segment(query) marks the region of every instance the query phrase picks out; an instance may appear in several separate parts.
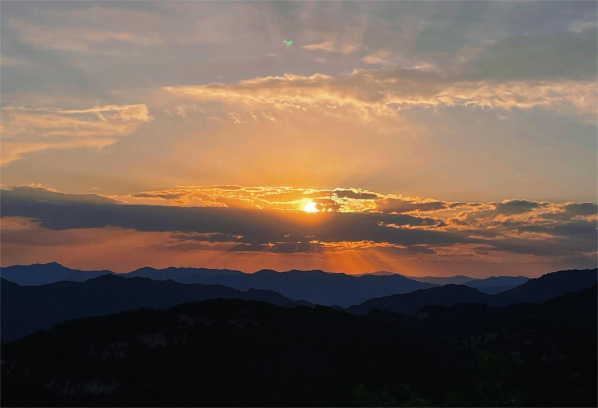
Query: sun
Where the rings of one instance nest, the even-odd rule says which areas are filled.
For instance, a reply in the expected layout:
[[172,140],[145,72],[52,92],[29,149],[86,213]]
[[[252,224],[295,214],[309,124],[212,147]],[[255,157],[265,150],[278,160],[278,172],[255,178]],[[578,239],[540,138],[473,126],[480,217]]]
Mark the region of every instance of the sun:
[[312,201],[310,201],[306,203],[303,208],[303,211],[309,213],[315,213],[319,212],[319,210],[316,203]]

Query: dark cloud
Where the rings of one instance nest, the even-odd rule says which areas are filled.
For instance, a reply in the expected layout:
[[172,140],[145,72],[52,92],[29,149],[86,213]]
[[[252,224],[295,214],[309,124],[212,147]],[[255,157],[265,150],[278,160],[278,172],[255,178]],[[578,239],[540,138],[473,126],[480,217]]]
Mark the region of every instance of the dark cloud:
[[595,223],[586,221],[574,221],[563,224],[551,225],[526,225],[517,227],[518,232],[528,232],[548,234],[556,236],[566,236],[570,237],[583,235],[590,236],[596,235],[597,232]]
[[[475,251],[502,251],[540,256],[577,255],[595,251],[597,242],[595,222],[576,220],[564,223],[534,224],[530,221],[504,220],[489,227],[448,230],[439,229],[445,225],[443,219],[395,213],[351,213],[331,212],[308,214],[298,211],[264,210],[218,207],[184,207],[137,205],[123,205],[102,197],[87,195],[83,198],[44,190],[19,188],[14,190],[1,190],[2,217],[20,216],[35,219],[43,229],[60,230],[112,227],[120,227],[140,231],[171,232],[170,242],[159,249],[189,250],[223,249],[237,251],[258,251],[278,253],[318,252],[325,249],[314,242],[335,243],[368,241],[377,244],[388,244],[404,247],[407,254],[434,254],[434,247],[461,244],[481,245]],[[502,213],[520,214],[546,204],[520,200],[499,203],[497,207]],[[524,236],[529,232],[547,234],[545,239],[529,239]],[[588,211],[587,206],[570,208],[571,212]],[[523,236],[503,238],[505,231]]]
[[409,246],[407,249],[408,253],[415,254],[435,254],[438,253],[434,250],[430,248],[423,246]]
[[494,214],[509,215],[522,214],[533,210],[539,208],[548,206],[547,204],[524,200],[508,200],[501,203],[495,203],[495,207]]
[[136,194],[133,194],[133,197],[138,198],[160,198],[168,200],[178,199],[185,196],[185,194],[183,193],[140,193]]
[[564,205],[562,211],[552,212],[546,213],[539,215],[540,218],[548,220],[563,221],[569,221],[574,217],[583,216],[592,216],[597,215],[598,211],[598,205],[591,203],[571,203]]
[[43,188],[22,186],[15,187],[11,190],[2,190],[2,204],[9,204],[14,201],[25,203],[33,203],[38,202],[64,204],[119,204],[120,202],[111,198],[105,197],[95,194],[69,194],[56,192]]
[[573,216],[592,216],[598,214],[598,205],[593,203],[571,203],[564,206],[564,211]]
[[377,202],[377,209],[383,212],[390,213],[394,212],[401,213],[415,211],[419,211],[423,212],[440,210],[447,208],[447,203],[438,201],[434,202],[412,202],[407,200],[393,199],[385,199]]
[[189,241],[208,242],[212,243],[219,242],[239,242],[242,237],[232,235],[228,234],[215,233],[211,234],[174,234],[170,236],[171,239],[175,239],[179,241]]
[[232,251],[259,252],[284,253],[288,254],[297,253],[318,252],[324,247],[320,244],[305,241],[303,242],[280,242],[273,244],[260,244],[256,245],[248,244],[239,244],[230,249]]
[[241,242],[254,245],[293,240],[301,241],[305,238],[326,242],[361,241],[386,242],[399,245],[436,244],[449,244],[468,241],[467,238],[447,232],[402,228],[406,226],[434,226],[442,221],[402,214],[356,213],[328,213],[310,214],[310,219],[318,222],[306,222],[305,214],[285,211],[211,207],[176,207],[137,205],[88,205],[66,201],[58,202],[21,198],[11,190],[2,190],[2,216],[22,216],[39,220],[41,227],[57,230],[84,228],[98,228],[113,226],[134,229],[140,231],[175,231],[183,233],[222,234],[242,237]]
[[317,206],[318,210],[323,211],[339,211],[341,208],[341,204],[337,202],[334,200],[327,198],[320,198],[312,200],[317,204]]
[[335,193],[337,197],[341,198],[345,198],[365,200],[372,200],[378,198],[378,194],[360,192],[356,192],[351,190],[336,190]]

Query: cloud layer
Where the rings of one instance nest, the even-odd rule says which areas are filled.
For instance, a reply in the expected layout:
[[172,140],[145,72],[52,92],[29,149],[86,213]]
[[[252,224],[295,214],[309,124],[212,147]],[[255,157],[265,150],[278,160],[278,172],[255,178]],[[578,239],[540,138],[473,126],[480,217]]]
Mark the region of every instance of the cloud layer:
[[[436,257],[485,257],[493,253],[500,257],[531,257],[537,260],[578,264],[596,263],[596,232],[597,206],[592,203],[574,203],[560,204],[519,200],[507,200],[497,203],[459,203],[379,194],[352,189],[342,189],[325,191],[229,186],[217,186],[137,194],[139,200],[155,199],[209,205],[201,207],[128,204],[94,195],[72,195],[21,186],[2,191],[3,217],[22,217],[36,221],[41,229],[58,231],[88,229],[119,228],[147,233],[168,233],[168,238],[155,245],[153,249],[180,252],[211,251],[226,253],[230,251],[269,254],[342,254],[375,251],[400,258],[406,256],[424,260]],[[308,215],[301,210],[304,200],[317,202],[322,212]],[[9,235],[5,242],[12,242]]]

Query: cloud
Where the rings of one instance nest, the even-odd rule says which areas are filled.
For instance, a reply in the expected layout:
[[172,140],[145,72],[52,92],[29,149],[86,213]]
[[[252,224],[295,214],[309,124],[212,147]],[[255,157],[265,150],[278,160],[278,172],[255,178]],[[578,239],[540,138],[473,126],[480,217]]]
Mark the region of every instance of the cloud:
[[132,32],[90,28],[89,26],[73,26],[67,27],[31,24],[25,21],[11,18],[8,22],[8,28],[16,31],[22,41],[38,48],[58,50],[76,53],[88,53],[97,52],[110,54],[106,45],[115,42],[125,43],[145,47],[162,44],[164,40],[155,32],[141,34]]
[[447,208],[448,204],[444,202],[437,201],[425,202],[416,202],[405,199],[396,199],[388,199],[381,200],[376,203],[376,209],[383,212],[390,213],[396,212],[397,213],[401,213],[417,211],[424,212],[441,210]]
[[594,203],[567,203],[563,208],[565,212],[574,216],[579,216],[577,215],[586,216],[594,216],[598,214],[598,205]]
[[17,67],[23,65],[27,63],[28,62],[24,60],[16,57],[0,56],[0,66],[7,67]]
[[20,158],[27,153],[51,149],[66,149],[82,147],[102,148],[115,143],[122,137],[133,133],[141,124],[150,122],[152,118],[146,105],[117,105],[97,106],[92,108],[73,110],[8,106],[2,108],[2,166]]
[[596,80],[492,80],[470,79],[445,76],[439,73],[412,69],[399,69],[393,71],[357,70],[346,76],[334,76],[319,74],[308,76],[287,74],[283,76],[261,77],[230,84],[213,83],[208,85],[168,87],[162,89],[173,95],[205,103],[218,102],[250,112],[271,110],[287,113],[315,110],[329,115],[350,114],[366,123],[379,119],[397,116],[401,110],[417,108],[423,109],[461,107],[504,110],[541,108],[551,110],[561,114],[578,115],[594,122],[597,111],[596,93],[597,89]]
[[340,198],[347,198],[363,200],[373,200],[378,198],[378,194],[366,192],[362,192],[353,190],[335,190],[336,196]]
[[517,36],[504,39],[485,49],[478,59],[473,62],[474,76],[481,78],[534,79],[543,79],[559,77],[564,78],[595,78],[598,66],[596,22],[593,27],[585,26],[583,30],[572,33],[560,33],[549,36]]
[[312,44],[303,46],[304,49],[312,51],[321,51],[349,55],[353,53],[360,48],[358,45],[340,44],[336,42],[332,41],[327,41],[317,44]]
[[10,205],[13,199],[17,202],[25,202],[34,203],[38,202],[60,204],[79,204],[100,205],[121,204],[122,202],[116,199],[95,194],[67,194],[41,187],[15,186],[10,191],[5,201]]
[[497,214],[506,215],[521,214],[529,212],[536,208],[545,207],[549,204],[545,203],[540,203],[531,201],[523,200],[506,200],[501,203],[496,203],[494,213]]
[[[113,199],[94,195],[70,195],[38,188],[18,187],[1,191],[2,217],[24,217],[36,220],[40,228],[57,231],[78,229],[119,228],[144,232],[169,233],[169,241],[159,247],[174,251],[214,250],[242,252],[297,253],[324,253],[331,249],[397,248],[411,255],[435,255],[456,251],[461,254],[475,255],[477,251],[524,254],[542,257],[573,256],[591,258],[597,242],[595,221],[588,215],[572,221],[545,219],[539,215],[566,209],[580,213],[579,208],[570,203],[563,205],[522,200],[506,200],[501,203],[480,205],[486,210],[461,206],[454,210],[442,205],[443,216],[429,217],[407,214],[371,212],[331,212],[307,214],[300,210],[252,209],[242,208],[157,206],[121,204]],[[254,187],[247,190],[212,190],[234,192],[241,195],[262,194],[271,188]],[[450,217],[464,208],[458,217],[470,220],[464,225],[450,221]],[[447,202],[410,199],[412,205]],[[368,197],[354,200],[372,202]],[[587,204],[580,212],[588,214]],[[318,196],[317,191],[310,190],[311,195]]]

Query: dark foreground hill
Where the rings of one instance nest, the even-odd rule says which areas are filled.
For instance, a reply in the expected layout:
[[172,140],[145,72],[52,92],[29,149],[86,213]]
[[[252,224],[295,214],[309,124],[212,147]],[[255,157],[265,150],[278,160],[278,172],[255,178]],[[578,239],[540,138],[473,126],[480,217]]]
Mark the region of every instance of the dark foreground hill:
[[[166,310],[145,309],[106,316],[65,322],[46,332],[39,332],[2,347],[2,402],[7,406],[394,406],[596,406],[596,327],[572,327],[544,320],[544,316],[575,314],[583,311],[592,295],[585,292],[554,301],[549,305],[534,305],[537,317],[516,315],[494,320],[494,325],[452,337],[451,342],[419,335],[415,326],[402,328],[390,318],[356,316],[324,307],[283,308],[260,302],[221,299],[185,304]],[[451,313],[457,318],[466,316],[456,307]],[[414,321],[418,317],[402,317]]]
[[451,306],[462,303],[480,303],[493,306],[502,306],[521,303],[541,303],[565,294],[569,292],[578,292],[598,284],[597,269],[591,270],[573,270],[563,271],[546,274],[538,278],[529,280],[516,288],[494,295],[481,292],[477,289],[462,285],[447,285],[423,290],[419,290],[409,293],[388,296],[369,300],[361,304],[348,308],[349,312],[357,314],[366,314],[372,310],[379,309],[397,313],[412,315],[424,307],[432,305]]
[[531,322],[564,329],[596,331],[598,314],[597,305],[597,285],[579,292],[569,293],[541,304],[523,303],[510,305],[503,307],[490,306],[478,303],[460,304],[453,306],[428,306],[421,308],[417,314],[412,316],[375,309],[368,313],[369,317],[390,322],[413,333],[450,340],[475,332],[490,331],[513,322],[522,323]]
[[218,285],[183,284],[172,281],[156,281],[146,278],[127,278],[111,275],[105,275],[83,282],[60,282],[48,285],[34,286],[20,286],[3,278],[1,284],[2,306],[2,343],[14,340],[37,330],[49,328],[60,322],[76,318],[113,314],[125,310],[138,309],[144,307],[163,309],[185,302],[205,300],[217,298],[233,298],[264,301],[287,307],[309,304],[305,302],[295,302],[275,292],[253,289],[242,291]]

